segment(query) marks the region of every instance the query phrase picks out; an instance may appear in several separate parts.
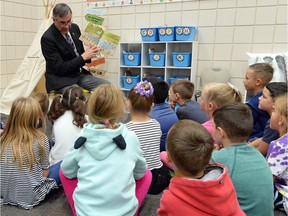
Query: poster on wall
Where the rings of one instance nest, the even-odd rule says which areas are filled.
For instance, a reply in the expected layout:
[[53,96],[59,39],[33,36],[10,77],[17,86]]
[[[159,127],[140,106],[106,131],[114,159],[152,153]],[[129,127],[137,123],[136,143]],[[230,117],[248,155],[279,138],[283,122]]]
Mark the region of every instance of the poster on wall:
[[87,4],[87,7],[90,8],[108,7],[117,6],[131,5],[146,4],[166,3],[173,2],[177,2],[186,1],[184,0],[86,0]]

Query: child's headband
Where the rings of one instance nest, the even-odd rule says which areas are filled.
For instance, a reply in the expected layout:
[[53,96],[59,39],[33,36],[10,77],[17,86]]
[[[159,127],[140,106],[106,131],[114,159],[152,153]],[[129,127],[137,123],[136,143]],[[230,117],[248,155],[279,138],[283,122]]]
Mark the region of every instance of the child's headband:
[[[136,84],[135,89],[136,94],[140,94],[138,95],[148,97],[152,95],[153,95],[154,89],[151,83],[146,80],[145,81],[141,81]],[[147,85],[149,85],[149,89],[146,90]]]
[[228,82],[227,83],[233,90],[234,95],[235,94],[239,94],[240,91],[232,84]]

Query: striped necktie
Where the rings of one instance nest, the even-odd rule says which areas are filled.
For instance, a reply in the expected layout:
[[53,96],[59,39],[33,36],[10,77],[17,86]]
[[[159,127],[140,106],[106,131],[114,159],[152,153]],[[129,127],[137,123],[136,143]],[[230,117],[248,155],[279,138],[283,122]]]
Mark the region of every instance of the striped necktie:
[[65,34],[66,41],[68,42],[68,43],[73,49],[76,55],[79,56],[79,55],[76,48],[74,43],[70,35],[69,34]]

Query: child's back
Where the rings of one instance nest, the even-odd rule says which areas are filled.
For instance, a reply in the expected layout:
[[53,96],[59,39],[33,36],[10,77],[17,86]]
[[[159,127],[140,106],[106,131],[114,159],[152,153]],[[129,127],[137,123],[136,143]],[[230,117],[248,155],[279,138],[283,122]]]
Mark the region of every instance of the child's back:
[[218,142],[223,144],[224,148],[218,151],[214,151],[212,155],[212,161],[221,163],[227,166],[230,175],[236,190],[238,199],[242,210],[248,215],[269,215],[273,215],[273,182],[270,170],[263,156],[253,147],[248,145],[245,141],[251,132],[253,125],[253,121],[251,113],[248,107],[241,103],[233,103],[229,105],[221,107],[213,113],[214,129],[214,137]]
[[154,98],[153,93],[154,89],[151,83],[147,81],[139,82],[138,84],[129,91],[128,96],[128,105],[131,113],[132,121],[128,122],[126,125],[128,129],[134,131],[139,139],[141,148],[143,152],[143,155],[146,160],[149,169],[152,173],[153,177],[151,185],[148,193],[153,194],[158,194],[164,190],[168,186],[171,177],[168,168],[161,162],[160,157],[160,145],[161,131],[160,124],[155,119],[151,119],[148,114],[151,110],[153,104]]
[[154,105],[149,115],[152,119],[154,119],[158,121],[160,125],[162,133],[161,137],[160,146],[160,151],[165,151],[166,140],[167,134],[170,128],[177,122],[178,122],[178,118],[176,114],[169,105],[166,101],[166,100],[168,96],[169,87],[167,83],[165,81],[156,79],[148,78],[147,80],[151,82],[153,86],[154,90]]
[[273,76],[273,71],[274,71],[271,65],[267,63],[255,63],[257,64],[250,65],[246,73],[244,83],[245,89],[252,92],[253,94],[252,98],[247,101],[247,104],[250,108],[252,112],[253,120],[253,129],[248,139],[249,142],[260,137],[262,137],[263,133],[266,123],[270,117],[270,116],[267,112],[260,109],[259,108],[259,99],[262,95],[262,91],[264,87],[265,86],[270,82]]
[[172,178],[169,186],[169,190],[165,190],[161,198],[160,207],[158,210],[158,215],[194,215],[198,216],[209,215],[232,215],[236,216],[245,215],[243,211],[241,211],[233,184],[228,174],[227,167],[221,164],[208,164],[213,148],[213,139],[207,130],[198,123],[191,120],[182,120],[175,124],[169,131],[167,139],[167,157],[168,161],[172,162],[175,173],[175,177]]
[[[79,136],[73,148],[66,154],[61,166],[64,175],[69,178],[78,178],[78,183],[73,196],[77,215],[134,215],[137,209],[138,203],[135,193],[135,180],[140,179],[148,168],[142,154],[138,140],[134,132],[129,131],[123,124],[117,122],[124,111],[124,99],[121,91],[115,86],[111,84],[104,84],[97,88],[89,98],[88,107],[88,115],[91,123],[86,123],[78,136]],[[105,93],[106,97],[102,97]]]
[[6,127],[1,137],[1,156],[0,167],[1,173],[0,177],[1,187],[1,204],[10,204],[20,206],[21,208],[30,209],[39,204],[45,197],[49,193],[51,189],[56,188],[56,183],[54,179],[48,178],[44,174],[43,170],[47,171],[49,164],[48,160],[49,148],[49,143],[48,139],[39,127],[39,121],[43,119],[42,111],[36,99],[30,98],[18,98],[13,103]]
[[57,95],[53,100],[48,115],[49,119],[53,122],[53,130],[52,128],[55,143],[50,152],[49,157],[49,161],[51,165],[52,165],[62,160],[64,156],[72,146],[76,139],[77,134],[80,132],[85,122],[85,101],[86,99],[81,88],[79,87],[69,87],[60,98]]

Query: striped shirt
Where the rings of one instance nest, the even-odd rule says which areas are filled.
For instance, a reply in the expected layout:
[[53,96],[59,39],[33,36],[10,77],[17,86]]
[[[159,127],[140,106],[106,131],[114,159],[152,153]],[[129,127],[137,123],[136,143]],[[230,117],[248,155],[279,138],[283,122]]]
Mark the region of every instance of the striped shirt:
[[126,124],[127,128],[130,130],[135,132],[140,142],[140,146],[143,152],[143,155],[146,160],[147,165],[149,170],[157,169],[161,167],[163,165],[160,159],[160,140],[162,133],[161,131],[159,122],[154,119],[144,122],[135,122],[131,121]]
[[40,201],[44,200],[45,196],[49,193],[51,189],[56,188],[56,183],[54,179],[49,179],[43,176],[42,169],[47,169],[49,166],[48,156],[49,154],[49,144],[47,136],[45,139],[45,146],[46,154],[43,161],[38,157],[39,153],[38,144],[36,140],[34,141],[33,146],[33,150],[37,161],[30,170],[24,165],[20,171],[18,168],[17,162],[12,163],[12,152],[9,147],[7,157],[8,164],[5,166],[5,161],[6,149],[5,149],[0,162],[1,175],[0,176],[1,187],[0,202],[2,204],[7,204],[16,205],[20,207],[26,209],[30,209],[34,207],[32,206],[38,205]]

